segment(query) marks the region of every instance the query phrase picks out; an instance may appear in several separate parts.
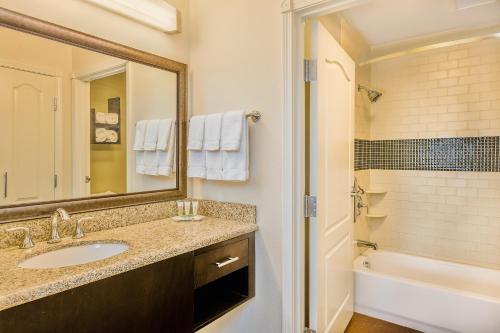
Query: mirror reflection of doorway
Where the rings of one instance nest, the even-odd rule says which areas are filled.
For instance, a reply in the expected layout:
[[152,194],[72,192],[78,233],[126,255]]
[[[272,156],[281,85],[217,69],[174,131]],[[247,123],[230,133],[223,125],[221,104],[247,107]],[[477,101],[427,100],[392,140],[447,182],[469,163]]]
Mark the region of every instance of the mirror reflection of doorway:
[[126,126],[126,72],[121,73],[90,81],[90,104],[91,112],[90,137],[91,141],[90,148],[90,187],[91,195],[118,194],[127,192],[127,159]]

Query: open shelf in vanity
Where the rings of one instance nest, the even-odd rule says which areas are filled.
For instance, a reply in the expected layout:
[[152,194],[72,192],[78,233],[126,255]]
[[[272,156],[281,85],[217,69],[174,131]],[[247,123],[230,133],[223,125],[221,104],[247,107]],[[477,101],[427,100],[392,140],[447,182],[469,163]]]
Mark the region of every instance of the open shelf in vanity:
[[237,238],[205,248],[195,252],[195,262],[194,321],[195,332],[251,298],[255,295],[254,282],[255,273],[254,256],[254,233]]

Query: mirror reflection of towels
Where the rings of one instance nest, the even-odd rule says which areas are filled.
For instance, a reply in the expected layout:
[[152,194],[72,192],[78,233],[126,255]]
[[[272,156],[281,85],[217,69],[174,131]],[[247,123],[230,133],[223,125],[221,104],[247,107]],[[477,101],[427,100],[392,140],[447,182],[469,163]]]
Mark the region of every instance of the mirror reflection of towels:
[[96,142],[99,143],[116,143],[118,140],[118,133],[114,130],[108,130],[104,128],[97,128],[96,131]]
[[119,117],[120,116],[116,113],[115,113],[95,112],[95,119],[96,123],[101,124],[107,124],[114,125],[118,124]]

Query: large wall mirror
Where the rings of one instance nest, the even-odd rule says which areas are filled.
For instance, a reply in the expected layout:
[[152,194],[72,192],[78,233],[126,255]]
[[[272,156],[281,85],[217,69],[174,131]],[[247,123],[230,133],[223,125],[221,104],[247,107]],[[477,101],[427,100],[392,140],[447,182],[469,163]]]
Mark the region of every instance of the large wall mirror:
[[186,65],[74,31],[0,8],[0,222],[45,216],[58,207],[64,207],[73,212],[139,204],[183,197],[186,191],[185,156],[185,93]]

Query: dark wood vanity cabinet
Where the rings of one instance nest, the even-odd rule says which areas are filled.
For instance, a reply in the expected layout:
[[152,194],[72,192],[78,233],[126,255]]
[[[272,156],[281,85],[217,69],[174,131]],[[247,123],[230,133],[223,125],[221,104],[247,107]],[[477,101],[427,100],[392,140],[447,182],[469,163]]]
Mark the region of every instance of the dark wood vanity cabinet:
[[[255,261],[254,256],[254,234],[252,233],[237,238],[136,269],[8,309],[0,312],[0,333],[26,333],[63,332],[80,333],[143,332],[190,333],[204,326],[254,296]],[[223,264],[219,269],[216,263]],[[233,260],[228,264],[224,265],[228,260]]]

